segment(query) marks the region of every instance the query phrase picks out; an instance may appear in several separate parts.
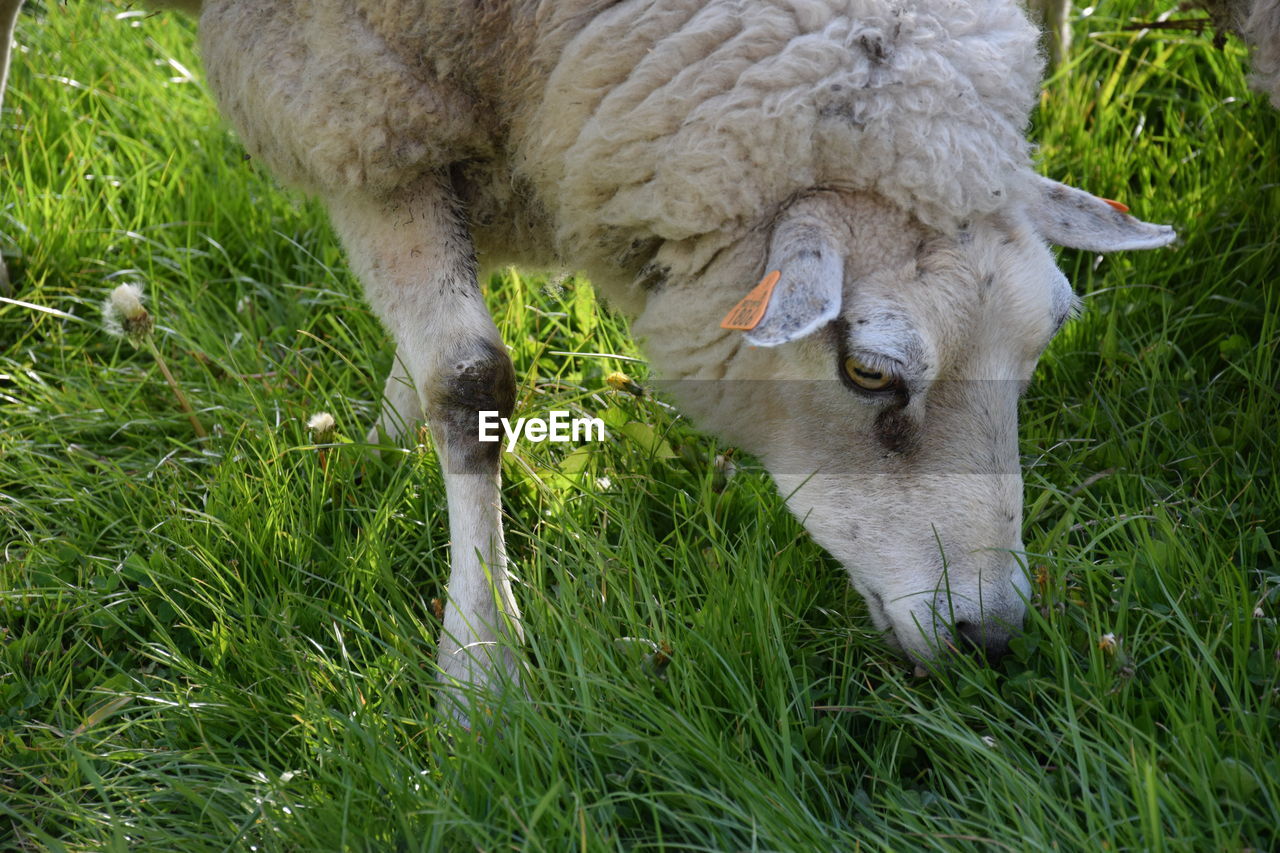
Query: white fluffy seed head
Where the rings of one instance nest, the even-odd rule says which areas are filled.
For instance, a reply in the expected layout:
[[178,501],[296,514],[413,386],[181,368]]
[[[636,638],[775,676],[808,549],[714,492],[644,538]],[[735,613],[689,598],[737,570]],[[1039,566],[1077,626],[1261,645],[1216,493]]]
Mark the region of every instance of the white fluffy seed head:
[[119,285],[113,290],[110,296],[110,302],[113,309],[124,319],[131,319],[136,317],[142,312],[146,310],[143,306],[143,293],[140,285],[129,283]]
[[312,434],[315,441],[319,443],[324,443],[330,440],[336,428],[336,420],[330,413],[321,411],[311,416],[307,423],[307,428]]
[[104,324],[108,332],[117,336],[125,336],[136,346],[153,330],[154,321],[143,304],[144,294],[140,284],[126,283],[116,287],[105,301],[102,309]]

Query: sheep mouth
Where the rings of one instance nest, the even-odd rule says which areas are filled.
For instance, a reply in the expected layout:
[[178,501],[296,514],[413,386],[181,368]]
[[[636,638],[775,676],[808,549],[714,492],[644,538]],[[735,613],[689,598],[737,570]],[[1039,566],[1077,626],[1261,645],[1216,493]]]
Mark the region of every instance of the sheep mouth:
[[975,659],[988,665],[994,665],[1011,652],[1010,642],[1021,630],[1020,626],[1010,626],[999,621],[986,625],[964,621],[948,624],[939,620],[930,631],[912,625],[909,629],[912,642],[904,642],[896,624],[885,631],[886,643],[897,651],[915,666],[915,675],[937,674],[963,658]]
[[[882,595],[868,590],[864,597],[871,620],[879,630],[880,637],[885,644],[916,667],[917,675],[924,668],[937,665],[939,661],[956,649],[949,631],[938,624],[931,638],[919,625],[913,624],[901,627],[886,610]],[[929,648],[920,651],[918,639],[924,637]],[[904,641],[904,631],[909,633]]]

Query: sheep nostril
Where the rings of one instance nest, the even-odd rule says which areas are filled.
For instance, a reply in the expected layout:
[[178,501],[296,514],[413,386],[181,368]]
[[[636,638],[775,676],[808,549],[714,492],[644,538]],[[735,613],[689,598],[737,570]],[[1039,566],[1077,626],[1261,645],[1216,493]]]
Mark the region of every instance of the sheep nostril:
[[980,648],[983,645],[981,628],[973,623],[968,621],[958,621],[953,625],[956,636],[968,647]]
[[990,628],[973,622],[961,620],[953,624],[954,631],[965,650],[985,656],[988,660],[993,661],[1000,659],[1009,652],[1009,635],[1006,631]]

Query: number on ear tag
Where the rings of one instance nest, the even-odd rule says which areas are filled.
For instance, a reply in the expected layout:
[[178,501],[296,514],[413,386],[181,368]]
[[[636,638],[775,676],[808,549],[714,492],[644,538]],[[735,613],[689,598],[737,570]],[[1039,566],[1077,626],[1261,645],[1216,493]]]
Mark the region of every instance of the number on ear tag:
[[732,308],[719,325],[725,329],[748,331],[754,329],[764,316],[774,289],[781,277],[781,272],[776,270],[767,274],[751,292]]

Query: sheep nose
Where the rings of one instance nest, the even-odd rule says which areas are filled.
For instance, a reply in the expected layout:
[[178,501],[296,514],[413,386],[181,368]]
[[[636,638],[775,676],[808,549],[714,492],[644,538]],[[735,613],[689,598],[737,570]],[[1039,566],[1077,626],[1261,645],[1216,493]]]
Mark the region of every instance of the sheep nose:
[[1010,641],[1016,630],[998,620],[989,620],[980,623],[963,620],[954,623],[954,632],[959,650],[976,652],[991,662],[995,662],[1004,657],[1010,650]]
[[1009,583],[1007,587],[997,586],[988,588],[985,595],[966,596],[957,594],[936,597],[934,604],[935,623],[941,636],[944,628],[949,635],[954,651],[974,653],[993,663],[1009,653],[1011,640],[1020,633],[1025,618],[1031,583],[1019,563],[1014,563],[1009,572]]

